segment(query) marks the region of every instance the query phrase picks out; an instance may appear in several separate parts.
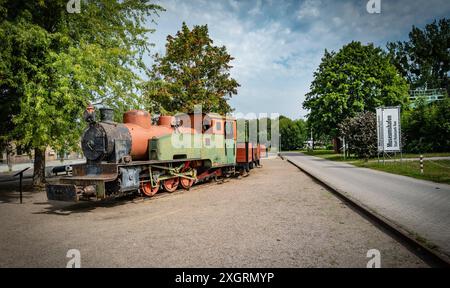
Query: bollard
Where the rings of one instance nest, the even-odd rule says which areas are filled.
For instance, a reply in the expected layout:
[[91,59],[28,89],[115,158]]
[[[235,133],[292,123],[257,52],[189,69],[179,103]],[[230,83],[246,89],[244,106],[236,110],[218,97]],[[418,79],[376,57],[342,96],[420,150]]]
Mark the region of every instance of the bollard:
[[420,155],[420,171],[422,175],[423,173],[423,155]]

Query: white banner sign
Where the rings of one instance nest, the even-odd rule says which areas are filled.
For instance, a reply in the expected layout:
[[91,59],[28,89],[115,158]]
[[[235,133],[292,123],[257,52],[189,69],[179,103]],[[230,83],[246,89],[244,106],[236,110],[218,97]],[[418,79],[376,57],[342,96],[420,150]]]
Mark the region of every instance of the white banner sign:
[[400,123],[400,107],[380,107],[376,109],[377,119],[378,152],[400,152],[401,148]]

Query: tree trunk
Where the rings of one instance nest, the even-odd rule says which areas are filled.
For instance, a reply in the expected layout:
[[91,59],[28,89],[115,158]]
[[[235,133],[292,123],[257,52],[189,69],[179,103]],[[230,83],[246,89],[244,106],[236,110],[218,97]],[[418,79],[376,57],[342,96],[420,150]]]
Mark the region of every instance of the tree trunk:
[[45,181],[45,148],[35,148],[34,157],[34,167],[33,182],[33,186],[36,187],[41,187],[44,185]]
[[340,153],[341,146],[342,146],[340,138],[336,137],[334,138],[333,139],[333,147],[334,153],[338,154],[339,153]]

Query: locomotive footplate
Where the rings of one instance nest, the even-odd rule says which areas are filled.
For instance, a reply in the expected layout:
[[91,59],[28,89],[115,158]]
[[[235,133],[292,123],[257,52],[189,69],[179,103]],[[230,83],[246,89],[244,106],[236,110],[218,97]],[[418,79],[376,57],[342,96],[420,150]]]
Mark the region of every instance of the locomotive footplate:
[[79,200],[79,196],[77,194],[77,189],[76,185],[70,184],[48,184],[46,187],[47,197],[49,200],[77,202]]

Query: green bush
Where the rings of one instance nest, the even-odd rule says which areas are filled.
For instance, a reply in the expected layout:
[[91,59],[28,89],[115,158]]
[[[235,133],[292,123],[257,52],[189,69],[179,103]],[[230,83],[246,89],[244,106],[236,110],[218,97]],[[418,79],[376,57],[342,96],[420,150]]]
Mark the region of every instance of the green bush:
[[339,126],[339,133],[341,137],[345,137],[346,142],[348,145],[348,150],[351,154],[355,154],[359,158],[365,158],[367,159],[376,155],[377,151],[376,119],[375,113],[371,112],[363,112],[358,114],[354,117],[345,119]]
[[437,101],[427,104],[424,99],[420,99],[415,103],[415,107],[413,110],[404,112],[402,118],[402,141],[404,144],[403,151],[413,153],[436,152],[445,152],[450,151],[450,101],[449,97],[445,97],[443,101]]

